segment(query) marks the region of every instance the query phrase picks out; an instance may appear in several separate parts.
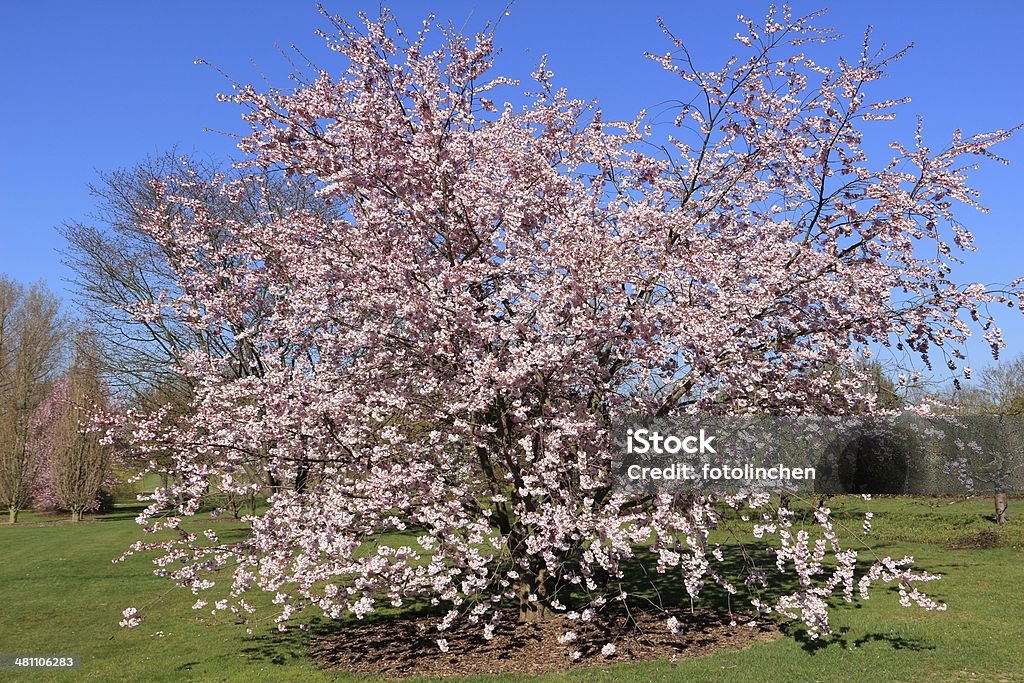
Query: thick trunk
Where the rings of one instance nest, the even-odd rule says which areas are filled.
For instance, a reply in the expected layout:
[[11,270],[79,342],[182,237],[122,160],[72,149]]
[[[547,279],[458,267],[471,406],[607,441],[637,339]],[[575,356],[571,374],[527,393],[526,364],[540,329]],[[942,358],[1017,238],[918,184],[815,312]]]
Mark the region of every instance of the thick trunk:
[[517,595],[519,603],[519,622],[536,623],[547,619],[550,611],[547,605],[546,594],[546,571],[542,569],[534,575],[523,576],[517,587]]
[[19,509],[13,506],[9,507],[9,523],[14,524],[18,522]]
[[71,509],[71,522],[76,523],[81,520],[81,512],[76,509]]
[[997,492],[994,497],[995,507],[995,519],[997,524],[1003,524],[1010,521],[1010,516],[1008,510],[1008,495],[1004,492]]

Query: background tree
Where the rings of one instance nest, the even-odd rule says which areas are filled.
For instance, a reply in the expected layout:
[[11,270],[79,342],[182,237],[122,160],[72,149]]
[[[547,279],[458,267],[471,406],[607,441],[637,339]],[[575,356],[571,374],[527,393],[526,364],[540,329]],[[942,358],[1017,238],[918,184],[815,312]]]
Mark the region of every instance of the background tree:
[[[561,610],[584,621],[609,602],[629,599],[619,583],[641,546],[650,551],[652,574],[671,574],[696,601],[707,584],[728,592],[765,580],[752,566],[734,578],[709,535],[723,517],[746,518],[800,587],[756,608],[803,620],[813,638],[828,631],[828,599],[837,592],[852,601],[858,551],[842,547],[826,508],[803,526],[760,496],[629,495],[612,486],[611,424],[622,415],[867,413],[877,410],[877,392],[864,391],[863,347],[881,343],[924,359],[966,340],[965,311],[989,324],[986,334],[999,345],[981,304],[1016,302],[1017,296],[954,283],[955,251],[971,247],[970,234],[953,215],[951,199],[974,205],[960,165],[964,156],[985,155],[1011,131],[955,138],[943,149],[894,145],[895,159],[871,166],[861,143],[864,122],[889,116],[896,102],[871,102],[865,94],[894,58],[865,49],[859,59],[826,69],[804,55],[805,44],[832,37],[805,20],[772,12],[760,27],[749,21],[738,38],[746,52],[719,71],[698,71],[681,41],[658,62],[678,76],[685,106],[667,134],[645,131],[642,120],[609,125],[598,111],[558,90],[542,63],[530,92],[501,107],[491,99],[508,80],[491,74],[494,36],[400,32],[387,12],[357,28],[337,18],[330,46],[346,60],[338,77],[323,70],[295,90],[262,92],[244,85],[229,99],[245,106],[254,132],[241,144],[257,174],[277,169],[312,182],[338,211],[330,217],[307,211],[229,220],[193,197],[212,192],[231,202],[243,186],[236,182],[157,187],[158,202],[140,227],[169,254],[179,295],[134,313],[143,319],[171,306],[187,329],[229,328],[260,359],[260,374],[227,374],[235,356],[189,352],[181,365],[196,387],[188,423],[136,420],[124,435],[139,452],[174,444],[180,513],[163,522],[159,496],[142,519],[151,529],[174,528],[181,515],[195,514],[212,481],[245,492],[246,464],[257,459],[280,483],[247,539],[226,549],[212,532],[133,548],[156,550],[168,577],[198,592],[216,588],[217,572],[235,564],[231,598],[257,587],[277,594],[282,624],[303,606],[316,605],[333,618],[421,597],[447,608],[439,632],[462,617],[492,630],[505,600],[517,602],[522,620]],[[934,578],[887,556],[872,564],[858,582],[863,595],[877,581],[897,583],[903,603],[941,609],[914,585]],[[416,529],[416,542],[386,543],[383,534]],[[252,605],[240,600],[214,603],[245,618]]]
[[20,510],[28,505],[39,464],[30,443],[32,436],[32,419],[60,368],[64,338],[64,323],[57,298],[39,283],[25,289],[4,276],[0,276],[0,504],[7,508],[10,522],[16,523]]
[[[65,262],[75,274],[76,300],[103,351],[102,368],[115,391],[133,396],[148,410],[168,402],[186,406],[190,400],[189,377],[178,371],[187,352],[195,350],[227,361],[222,370],[231,377],[258,375],[262,366],[253,346],[237,336],[244,329],[257,329],[275,302],[271,292],[255,292],[260,298],[235,325],[198,310],[206,325],[183,319],[180,311],[170,303],[185,293],[176,275],[184,266],[179,255],[143,228],[153,217],[163,192],[172,192],[184,202],[163,220],[193,222],[199,215],[216,217],[225,222],[262,220],[272,216],[282,219],[296,211],[328,216],[333,209],[315,191],[311,181],[283,181],[278,173],[240,175],[227,165],[188,160],[171,151],[130,168],[103,173],[90,190],[100,206],[90,222],[65,223],[61,231],[66,243]],[[231,235],[211,221],[195,228],[207,231],[208,249],[199,260],[189,260],[187,267],[213,273],[232,266],[233,255],[224,243]],[[229,197],[212,189],[233,179],[236,194]],[[219,281],[217,287],[228,291],[234,283]]]
[[101,435],[94,423],[96,416],[107,408],[107,389],[102,381],[94,338],[87,333],[79,333],[75,338],[73,363],[63,377],[57,381],[46,400],[39,408],[40,417],[35,421],[39,431],[35,445],[42,463],[36,495],[52,508],[70,512],[72,522],[80,521],[82,512],[99,508],[101,490],[108,481],[111,463],[109,446],[101,444]]
[[[962,416],[991,416],[1010,419],[990,421],[978,420],[975,429],[990,428],[993,432],[987,440],[997,447],[987,458],[975,463],[965,474],[993,491],[996,523],[1002,524],[1010,521],[1008,492],[1012,481],[1024,471],[1024,428],[1024,354],[1011,361],[985,368],[974,386],[967,386],[956,392],[954,402]],[[964,438],[969,440],[972,435],[968,435]]]

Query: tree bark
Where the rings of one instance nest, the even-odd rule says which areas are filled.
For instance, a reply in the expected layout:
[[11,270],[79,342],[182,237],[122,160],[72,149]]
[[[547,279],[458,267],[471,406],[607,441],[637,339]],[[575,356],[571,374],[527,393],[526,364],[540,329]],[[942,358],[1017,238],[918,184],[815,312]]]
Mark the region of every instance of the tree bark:
[[9,523],[14,524],[18,522],[19,509],[13,506],[9,507]]
[[1010,516],[1008,510],[1008,495],[1004,492],[997,492],[994,497],[995,507],[995,520],[997,524],[1004,524],[1010,521]]
[[[542,568],[534,575],[524,576],[517,586],[517,594],[519,602],[519,622],[536,623],[546,620],[550,611],[546,603],[546,571]],[[535,595],[537,599],[530,601],[530,595]]]
[[81,512],[76,509],[71,509],[71,523],[78,523],[81,519]]

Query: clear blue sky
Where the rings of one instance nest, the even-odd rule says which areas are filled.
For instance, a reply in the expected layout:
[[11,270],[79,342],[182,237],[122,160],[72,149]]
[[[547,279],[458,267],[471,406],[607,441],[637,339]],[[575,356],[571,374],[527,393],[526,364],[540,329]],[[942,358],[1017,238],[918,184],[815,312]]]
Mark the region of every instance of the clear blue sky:
[[[332,65],[313,29],[327,27],[312,2],[183,0],[161,3],[116,1],[43,3],[7,0],[0,21],[0,67],[7,94],[0,115],[3,138],[0,169],[0,271],[25,282],[41,279],[66,296],[57,224],[86,217],[95,206],[86,189],[98,171],[124,167],[172,148],[225,160],[234,153],[230,137],[203,129],[244,132],[239,109],[214,99],[228,85],[215,70],[192,63],[200,55],[241,82],[260,81],[262,72],[274,84],[284,86],[290,68],[274,46],[296,43],[325,68]],[[900,125],[912,125],[914,114],[924,115],[926,136],[937,148],[958,125],[969,134],[1024,122],[1024,60],[1021,55],[1024,3],[1007,0],[918,2],[911,0],[834,1],[824,22],[846,35],[846,54],[856,54],[865,25],[875,25],[875,39],[894,47],[915,41],[911,55],[896,67],[884,91],[913,97]],[[768,3],[633,0],[629,2],[519,0],[502,22],[496,43],[504,50],[498,66],[511,76],[524,77],[544,52],[557,81],[577,97],[599,99],[610,117],[625,116],[673,97],[673,81],[642,56],[645,49],[660,53],[669,49],[654,20],[660,14],[706,67],[717,67],[733,48],[737,12],[760,19]],[[1012,166],[986,165],[973,178],[992,214],[962,213],[979,244],[962,275],[963,281],[1006,282],[1024,273],[1024,241],[1019,204],[1024,186],[1024,138],[1023,134],[1002,148]],[[443,18],[472,29],[501,14],[505,1],[461,0],[430,3],[398,0],[391,5],[403,23],[413,28],[432,7]],[[1007,309],[1000,320],[1008,343],[1007,358],[1024,350],[1024,315]],[[375,15],[379,3],[338,0],[326,4],[332,10],[353,17],[359,8]],[[982,343],[968,348],[974,368],[989,364]],[[795,2],[798,14],[817,9],[822,3]]]

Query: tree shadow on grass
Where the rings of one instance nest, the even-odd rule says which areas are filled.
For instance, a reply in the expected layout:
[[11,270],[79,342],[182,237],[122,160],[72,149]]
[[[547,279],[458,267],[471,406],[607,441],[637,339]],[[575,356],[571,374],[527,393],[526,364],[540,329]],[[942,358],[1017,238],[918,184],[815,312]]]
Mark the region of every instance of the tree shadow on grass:
[[[780,597],[799,589],[798,581],[794,573],[778,574],[775,568],[775,559],[765,548],[749,546],[741,549],[723,544],[723,561],[712,560],[712,568],[723,578],[735,587],[736,593],[732,594],[707,576],[697,598],[692,600],[684,585],[681,567],[672,567],[662,574],[656,571],[658,560],[657,554],[644,550],[637,550],[636,559],[624,565],[624,577],[617,581],[631,598],[651,606],[667,610],[685,609],[706,610],[726,614],[734,612],[749,613],[753,611],[750,600],[755,597],[766,603],[772,603]],[[743,585],[750,570],[764,571],[769,578],[767,587],[758,586],[756,590]]]
[[851,640],[849,627],[842,627],[833,631],[829,636],[810,638],[806,628],[796,624],[789,624],[782,630],[801,645],[802,649],[812,655],[827,649],[849,649],[863,646],[869,643],[876,642],[887,644],[894,650],[905,650],[917,652],[937,649],[935,645],[915,638],[910,638],[890,633],[867,633]]
[[431,606],[427,600],[412,602],[406,601],[406,606],[399,610],[382,610],[359,620],[351,618],[333,619],[317,616],[306,621],[303,628],[297,625],[290,625],[286,631],[274,630],[254,635],[247,641],[249,645],[241,649],[241,654],[252,659],[276,665],[286,665],[293,662],[307,659],[309,655],[310,643],[322,638],[344,632],[347,627],[357,624],[368,625],[392,622],[396,619],[409,620],[432,617],[441,618],[446,611],[441,607]]
[[144,511],[147,505],[141,502],[134,503],[120,503],[115,506],[113,510],[97,515],[96,519],[99,521],[114,521],[133,520]]
[[255,635],[248,639],[248,645],[239,651],[245,658],[281,666],[300,660],[305,660],[308,656],[309,643],[312,638],[320,637],[337,631],[338,623],[320,619],[314,619],[309,622],[306,631],[294,625],[284,632],[276,631]]
[[[723,576],[733,582],[738,591],[734,596],[709,580],[692,606],[697,609],[704,609],[721,614],[745,614],[753,617],[750,599],[756,597],[768,604],[773,604],[782,596],[800,591],[799,580],[792,570],[782,574],[775,571],[775,559],[767,549],[747,547],[741,553],[723,544],[724,562],[714,562],[715,569]],[[679,570],[658,574],[644,568],[656,566],[657,557],[652,553],[640,552],[636,561],[627,567],[622,584],[632,600],[636,599],[667,610],[690,607],[690,598],[683,585]],[[888,643],[893,649],[919,651],[936,649],[934,644],[885,633],[866,633],[851,641],[848,627],[842,627],[823,637],[811,638],[805,626],[798,621],[779,621],[783,633],[800,643],[803,649],[812,654],[829,647],[849,648],[861,646],[871,642]],[[752,566],[768,572],[768,588],[760,588],[755,595],[743,586],[743,578]],[[854,602],[848,603],[838,594],[827,601],[831,611],[865,608],[865,604],[855,594]],[[859,558],[856,565],[855,576],[863,576],[874,563],[874,558]],[[893,585],[876,584],[872,592],[891,594],[893,600],[897,599],[898,588]],[[928,567],[930,574],[962,565],[945,565],[941,567]],[[938,599],[942,597],[928,593]]]

